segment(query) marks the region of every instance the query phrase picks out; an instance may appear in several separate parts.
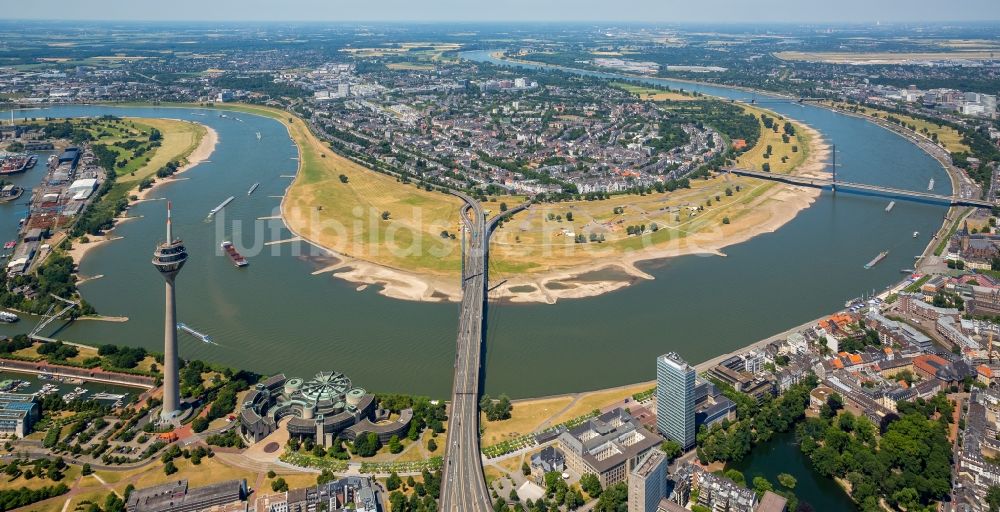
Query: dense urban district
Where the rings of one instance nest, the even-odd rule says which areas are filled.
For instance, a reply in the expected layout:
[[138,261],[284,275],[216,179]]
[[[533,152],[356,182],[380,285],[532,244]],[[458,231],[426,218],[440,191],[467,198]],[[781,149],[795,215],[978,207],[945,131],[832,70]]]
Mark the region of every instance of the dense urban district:
[[[367,511],[487,510],[486,503],[454,503],[456,474],[484,481],[493,511],[721,511],[762,512],[835,510],[839,503],[861,510],[1000,511],[1000,367],[994,338],[1000,336],[1000,242],[998,193],[1000,64],[996,26],[850,27],[703,30],[655,27],[480,27],[460,32],[437,26],[180,27],[152,24],[136,30],[99,24],[76,27],[0,21],[0,99],[12,114],[0,127],[0,201],[21,206],[15,238],[3,246],[5,271],[0,275],[0,319],[25,329],[0,341],[1,511]],[[208,344],[213,339],[176,319],[174,281],[189,257],[167,214],[167,238],[154,250],[152,263],[166,281],[164,352],[94,341],[92,346],[57,340],[59,324],[82,321],[125,322],[128,318],[103,316],[81,296],[79,264],[92,247],[116,241],[115,226],[134,218],[129,209],[210,156],[219,138],[205,123],[107,115],[60,120],[37,108],[88,103],[178,106],[216,117],[261,115],[283,123],[298,150],[298,172],[282,200],[281,217],[293,233],[326,249],[337,260],[338,278],[380,286],[392,298],[462,301],[454,399],[372,391],[350,379],[351,368],[330,368],[312,375],[259,374],[178,355],[178,329]],[[884,291],[849,300],[838,312],[696,365],[672,351],[650,360],[632,386],[523,401],[475,392],[471,409],[456,403],[460,386],[478,376],[482,316],[473,299],[545,302],[609,293],[644,276],[636,261],[713,251],[779,228],[812,203],[836,168],[823,133],[768,109],[769,94],[865,118],[904,136],[943,164],[954,186],[945,223],[901,281]],[[653,76],[744,88],[746,99],[728,100],[641,81]],[[746,465],[763,448],[789,439],[802,471],[783,463],[772,475]],[[218,254],[242,269],[249,260],[227,241]],[[611,266],[627,276],[588,281],[572,279]],[[424,250],[393,251],[392,232]],[[6,181],[32,173],[42,176],[32,188]],[[816,481],[833,482],[825,496],[813,490]]]

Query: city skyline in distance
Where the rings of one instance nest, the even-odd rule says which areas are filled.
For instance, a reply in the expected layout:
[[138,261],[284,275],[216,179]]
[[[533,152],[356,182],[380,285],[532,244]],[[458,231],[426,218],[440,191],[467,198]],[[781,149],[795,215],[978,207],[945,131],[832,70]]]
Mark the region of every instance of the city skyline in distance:
[[65,0],[52,0],[36,3],[16,3],[8,6],[4,13],[6,19],[114,21],[209,21],[428,22],[515,22],[548,21],[611,23],[632,22],[655,23],[882,23],[993,21],[1000,19],[1000,5],[992,0],[971,0],[949,5],[946,11],[940,11],[940,3],[927,0],[870,2],[862,0],[845,0],[836,3],[810,2],[795,4],[773,0],[762,0],[751,6],[735,0],[707,0],[699,2],[632,0],[610,3],[597,0],[555,0],[540,3],[527,0],[508,0],[501,2],[465,2],[458,0],[436,0],[419,2],[393,0],[377,3],[334,3],[323,0],[291,0],[279,3],[266,0],[219,0],[208,3],[191,0],[177,0],[168,4],[135,2],[127,0],[98,0],[82,3]]

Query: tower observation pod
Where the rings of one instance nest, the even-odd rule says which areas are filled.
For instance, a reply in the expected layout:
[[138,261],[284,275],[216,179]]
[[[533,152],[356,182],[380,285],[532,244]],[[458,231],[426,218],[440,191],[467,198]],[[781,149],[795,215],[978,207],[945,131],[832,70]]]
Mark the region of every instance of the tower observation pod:
[[171,204],[167,202],[166,241],[158,245],[153,254],[152,263],[165,279],[165,313],[164,336],[163,393],[163,402],[160,416],[162,421],[169,421],[178,417],[181,412],[179,397],[179,378],[178,371],[176,306],[174,282],[177,274],[185,264],[188,255],[182,241],[173,237],[171,219]]

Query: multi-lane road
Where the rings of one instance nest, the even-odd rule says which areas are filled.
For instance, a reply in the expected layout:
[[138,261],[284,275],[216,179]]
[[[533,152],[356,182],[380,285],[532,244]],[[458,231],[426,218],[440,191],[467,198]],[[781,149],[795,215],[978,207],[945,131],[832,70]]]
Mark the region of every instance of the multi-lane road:
[[[496,217],[487,222],[481,205],[474,199],[462,193],[454,193],[466,203],[461,212],[465,233],[464,242],[462,286],[463,293],[457,337],[453,390],[449,415],[449,432],[445,456],[441,497],[441,511],[488,512],[493,509],[484,476],[480,451],[479,422],[480,367],[483,345],[484,314],[488,287],[488,249],[490,233],[500,219]],[[506,213],[507,216],[527,207],[526,203]]]

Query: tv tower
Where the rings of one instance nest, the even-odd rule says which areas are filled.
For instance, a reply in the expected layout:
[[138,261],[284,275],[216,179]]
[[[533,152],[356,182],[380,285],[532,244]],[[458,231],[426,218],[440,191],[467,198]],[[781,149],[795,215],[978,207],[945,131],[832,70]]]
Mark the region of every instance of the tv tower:
[[180,415],[178,362],[177,349],[177,333],[176,306],[174,284],[175,277],[187,260],[187,253],[181,239],[173,239],[171,220],[171,203],[167,202],[166,241],[158,245],[153,254],[152,263],[165,279],[165,322],[164,327],[163,402],[160,416],[162,420],[171,420]]

